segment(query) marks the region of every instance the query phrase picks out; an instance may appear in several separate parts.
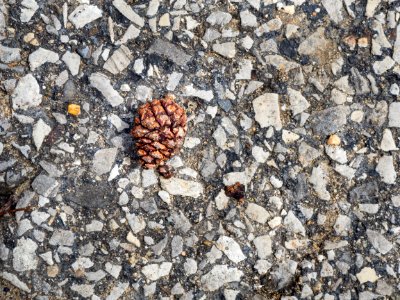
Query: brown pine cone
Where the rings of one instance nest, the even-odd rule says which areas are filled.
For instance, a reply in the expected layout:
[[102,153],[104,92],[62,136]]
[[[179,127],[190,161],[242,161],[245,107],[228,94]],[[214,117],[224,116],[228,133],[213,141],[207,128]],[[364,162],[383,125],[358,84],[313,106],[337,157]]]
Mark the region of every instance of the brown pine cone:
[[165,162],[181,150],[187,130],[187,117],[184,109],[174,101],[175,97],[169,93],[165,98],[160,100],[156,99],[139,107],[138,112],[139,116],[135,118],[135,125],[130,133],[136,138],[137,153],[140,157],[142,165],[148,169],[159,168],[159,171],[166,177],[172,177],[171,169],[165,166]]

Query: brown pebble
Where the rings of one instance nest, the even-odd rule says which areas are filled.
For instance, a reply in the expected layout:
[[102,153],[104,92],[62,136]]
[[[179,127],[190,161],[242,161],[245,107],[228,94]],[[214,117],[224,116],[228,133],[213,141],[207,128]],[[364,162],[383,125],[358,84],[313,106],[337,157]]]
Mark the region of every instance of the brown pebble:
[[47,269],[47,273],[48,277],[52,277],[52,278],[56,277],[59,272],[59,269],[57,265],[51,265],[53,266],[48,266]]
[[341,141],[339,136],[335,134],[334,134],[330,136],[327,141],[327,145],[338,146],[340,145]]

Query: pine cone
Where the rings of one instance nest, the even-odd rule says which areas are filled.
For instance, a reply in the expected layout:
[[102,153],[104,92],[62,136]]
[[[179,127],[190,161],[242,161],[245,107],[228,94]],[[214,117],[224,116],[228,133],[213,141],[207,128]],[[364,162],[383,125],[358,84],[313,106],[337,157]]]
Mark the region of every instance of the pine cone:
[[187,117],[184,109],[174,101],[175,97],[169,93],[165,98],[160,100],[156,99],[139,107],[138,112],[139,116],[135,118],[135,125],[130,133],[136,138],[137,153],[140,157],[142,165],[148,169],[159,168],[159,171],[166,177],[171,177],[172,173],[171,169],[165,166],[165,162],[179,152],[183,144],[187,129]]

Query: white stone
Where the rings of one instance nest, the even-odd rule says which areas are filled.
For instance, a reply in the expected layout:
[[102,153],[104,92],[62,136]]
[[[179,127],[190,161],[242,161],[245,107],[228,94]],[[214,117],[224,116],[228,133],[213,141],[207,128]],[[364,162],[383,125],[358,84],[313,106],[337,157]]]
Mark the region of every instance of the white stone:
[[305,236],[305,229],[303,225],[300,220],[296,217],[292,211],[289,211],[287,215],[284,220],[284,224],[290,232],[296,233],[300,233],[301,235]]
[[83,297],[86,298],[88,298],[94,294],[94,283],[93,285],[87,284],[75,284],[75,283],[71,285],[71,290],[77,293]]
[[32,240],[28,238],[22,238],[17,241],[17,246],[13,250],[13,266],[14,270],[18,272],[22,272],[36,269],[38,263],[38,259],[36,255],[36,250],[38,247],[36,243]]
[[203,193],[204,192],[204,188],[202,184],[198,182],[194,181],[186,180],[172,177],[174,178],[167,179],[163,178],[160,178],[162,188],[172,195],[177,195],[189,197],[196,198],[200,197]]
[[105,69],[111,73],[115,75],[121,72],[127,68],[131,61],[133,57],[131,51],[126,46],[122,45],[121,44],[120,48],[115,51],[114,52],[110,58],[106,61],[103,67]]
[[35,78],[32,74],[28,74],[21,78],[20,78],[14,91],[12,97],[13,109],[16,110],[20,109],[25,110],[29,108],[36,107],[42,102],[42,96],[40,93],[40,88]]
[[396,146],[395,142],[393,138],[392,133],[390,129],[384,129],[382,140],[380,146],[383,151],[394,151],[399,150]]
[[346,151],[342,148],[338,146],[332,145],[326,145],[325,147],[325,151],[326,153],[331,159],[343,164],[347,163],[347,155]]
[[388,56],[386,56],[383,60],[379,61],[375,61],[373,64],[373,68],[374,72],[378,75],[382,75],[383,74],[390,69],[395,65],[395,61],[391,58]]
[[191,149],[195,148],[195,147],[201,143],[201,140],[199,138],[193,137],[186,137],[184,143],[183,147]]
[[248,10],[245,10],[240,12],[241,25],[244,27],[256,27],[259,25],[257,21],[257,17]]
[[230,260],[235,263],[238,263],[246,259],[246,257],[243,253],[241,249],[239,244],[233,239],[229,237],[225,236],[221,236],[217,241],[216,243],[216,247],[224,253],[229,259]]
[[389,113],[388,118],[389,120],[388,127],[395,127],[400,128],[400,103],[398,102],[394,102],[390,104],[389,109]]
[[253,242],[256,248],[258,257],[261,259],[265,259],[266,258],[272,254],[272,242],[270,236],[266,235],[262,235],[264,236],[259,236],[254,239]]
[[231,21],[232,17],[229,13],[224,12],[220,11],[216,11],[214,12],[213,12],[207,17],[206,21],[212,25],[216,25],[223,26],[227,24]]
[[127,219],[133,233],[136,234],[143,230],[146,226],[146,222],[143,216],[138,216],[135,214],[128,214],[127,212],[126,216],[126,220]]
[[251,75],[253,68],[252,61],[248,59],[245,59],[239,62],[239,72],[235,75],[235,79],[238,80],[249,80],[251,79]]
[[314,167],[309,181],[313,186],[314,189],[320,199],[325,200],[327,201],[331,199],[330,193],[328,191],[326,187],[328,182],[328,173],[326,169],[326,166],[322,164],[321,163],[318,167]]
[[233,42],[228,42],[224,43],[218,44],[213,44],[212,48],[214,52],[215,52],[227,58],[234,58],[236,54],[236,50],[235,43]]
[[39,7],[36,1],[34,0],[23,0],[21,3],[22,8],[21,9],[21,13],[20,18],[21,22],[25,23],[30,21],[33,16]]
[[77,29],[84,27],[87,24],[94,21],[102,16],[102,10],[100,10],[97,6],[93,5],[82,4],[75,8],[75,10],[69,15],[68,20],[72,22]]
[[356,276],[360,283],[361,284],[368,282],[372,282],[372,283],[378,280],[379,278],[376,273],[375,270],[369,267],[364,267],[360,272],[356,274]]
[[227,138],[226,133],[222,126],[220,125],[219,124],[217,128],[214,132],[213,135],[212,135],[216,142],[217,146],[224,150],[228,148],[226,144],[227,142]]
[[339,215],[336,220],[334,227],[336,234],[342,236],[348,236],[349,232],[350,232],[352,227],[351,224],[351,219],[347,216],[343,215]]
[[271,269],[272,265],[271,263],[266,260],[257,260],[256,265],[255,263],[254,267],[260,275],[264,275],[265,274]]
[[179,83],[183,75],[183,73],[174,72],[168,76],[168,83],[166,87],[168,91],[174,91],[175,89]]
[[150,169],[144,169],[142,172],[142,186],[145,188],[154,185],[158,183],[158,178],[154,170]]
[[151,264],[147,265],[142,268],[142,272],[146,277],[148,279],[153,281],[157,280],[162,277],[168,276],[170,272],[172,267],[172,263],[170,262],[164,262],[160,264]]
[[149,3],[148,9],[146,14],[148,17],[152,17],[156,15],[157,14],[160,3],[160,1],[158,0],[151,0]]
[[135,60],[133,68],[136,74],[141,74],[143,72],[144,68],[145,68],[143,59],[141,58]]
[[381,2],[381,0],[368,0],[367,3],[366,7],[365,16],[372,18],[374,16],[375,10],[377,7]]
[[184,269],[187,276],[195,274],[197,271],[197,264],[196,260],[192,259],[193,258],[188,258],[184,264]]
[[247,208],[245,211],[246,215],[252,220],[257,222],[261,224],[265,224],[270,217],[270,215],[266,209],[259,205],[254,203],[249,203]]
[[270,182],[272,185],[274,187],[278,189],[282,187],[283,185],[283,181],[276,177],[277,176],[272,175],[270,178]]
[[45,123],[42,119],[39,119],[34,125],[32,134],[33,140],[38,151],[40,149],[43,142],[45,138],[51,131],[51,127]]
[[294,116],[300,113],[301,113],[310,107],[309,103],[306,99],[301,93],[302,92],[289,88],[287,89],[290,105],[290,109],[291,109]]
[[62,57],[62,59],[65,63],[70,71],[72,76],[74,76],[78,75],[79,71],[81,58],[80,57],[77,53],[72,53],[69,51],[67,51]]
[[120,273],[122,269],[122,266],[118,265],[110,264],[112,263],[107,262],[105,265],[105,270],[113,277],[117,279],[118,279]]
[[289,145],[293,143],[299,139],[300,137],[299,135],[290,131],[283,129],[282,132],[282,139],[285,143],[285,144]]
[[354,178],[356,171],[356,169],[354,169],[346,165],[339,165],[339,164],[335,166],[335,171],[339,173],[341,175],[351,180],[353,178]]
[[377,165],[376,170],[381,177],[381,179],[384,183],[391,184],[395,184],[397,175],[393,163],[393,157],[391,156],[383,155],[379,160]]
[[166,13],[162,15],[159,20],[159,26],[162,27],[167,27],[171,26],[170,20],[170,16],[169,13]]
[[278,94],[271,93],[267,93],[260,96],[253,100],[253,106],[255,113],[255,117],[256,121],[260,124],[261,128],[265,128],[271,126],[272,126],[277,130],[281,130],[282,126],[280,115],[280,111],[278,98]]
[[15,275],[4,271],[0,273],[0,277],[5,280],[9,281],[11,283],[16,287],[21,290],[27,293],[31,293],[31,289]]
[[201,285],[205,291],[213,291],[217,290],[225,284],[227,283],[240,281],[241,277],[243,276],[243,272],[235,268],[230,268],[226,265],[216,265],[211,269],[212,270],[201,277]]
[[399,65],[400,63],[400,23],[397,27],[396,32],[396,40],[393,47],[393,60],[395,60]]
[[144,19],[141,17],[134,11],[133,10],[130,5],[129,5],[123,0],[114,0],[113,3],[114,7],[124,16],[132,22],[140,27],[143,27],[144,25]]
[[199,90],[193,87],[193,84],[191,84],[184,87],[183,92],[185,96],[194,97],[200,98],[201,99],[207,102],[211,101],[214,97],[212,90]]
[[55,52],[45,49],[40,47],[29,55],[29,60],[30,68],[32,71],[39,67],[48,62],[52,63],[56,63],[59,59],[59,55]]
[[217,196],[216,196],[215,200],[216,206],[218,210],[222,210],[227,208],[229,203],[229,197],[227,197],[224,190],[221,190]]
[[94,155],[93,161],[92,164],[92,171],[98,175],[102,175],[106,173],[110,172],[111,169],[114,163],[118,150],[117,148],[109,148],[107,149],[101,149],[97,151]]
[[342,10],[343,6],[342,1],[322,0],[322,3],[324,7],[328,13],[329,17],[337,24],[339,24],[343,19]]
[[101,92],[101,93],[106,99],[112,107],[116,107],[124,102],[124,100],[119,94],[112,86],[109,78],[105,75],[101,73],[92,73],[89,78],[89,79],[91,86],[95,88]]
[[124,34],[120,40],[116,42],[116,45],[119,45],[127,43],[128,41],[136,39],[139,35],[140,34],[140,30],[135,27],[135,26],[131,24],[127,29]]
[[385,255],[392,250],[393,246],[393,244],[386,239],[382,234],[377,231],[367,229],[367,236],[369,241],[375,249],[379,251],[381,254]]
[[117,115],[113,114],[111,114],[108,118],[108,119],[115,128],[116,128],[118,132],[120,132],[130,127],[129,124],[128,124],[120,119]]
[[92,220],[91,223],[87,224],[86,227],[86,232],[98,232],[102,231],[104,224],[101,222],[97,220]]
[[61,87],[68,81],[69,75],[68,71],[66,70],[65,70],[61,72],[58,76],[55,81],[55,84],[60,87]]

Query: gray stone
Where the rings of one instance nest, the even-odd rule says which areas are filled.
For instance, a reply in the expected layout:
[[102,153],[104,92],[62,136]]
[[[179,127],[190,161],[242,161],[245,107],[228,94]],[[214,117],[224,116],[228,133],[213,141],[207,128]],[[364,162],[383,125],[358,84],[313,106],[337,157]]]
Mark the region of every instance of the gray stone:
[[93,5],[82,4],[82,5],[77,6],[73,12],[69,15],[68,20],[72,22],[74,26],[78,29],[82,28],[89,23],[90,23],[99,18],[102,16],[102,10],[100,10],[97,6]]
[[101,73],[97,72],[98,73],[92,73],[89,78],[90,83],[92,87],[96,88],[106,99],[111,106],[115,107],[123,103],[125,101],[112,86],[109,78],[105,75]]
[[315,134],[320,135],[327,136],[331,134],[335,133],[341,129],[347,122],[347,115],[351,112],[348,106],[339,105],[339,106],[329,108],[312,114],[311,119],[310,119],[313,130]]
[[380,147],[384,151],[394,151],[399,150],[396,146],[392,133],[390,129],[384,129],[383,135]]
[[346,151],[342,148],[338,146],[330,145],[326,145],[325,147],[325,151],[326,153],[331,159],[343,164],[347,163],[347,155]]
[[118,279],[120,273],[122,269],[122,266],[118,265],[110,264],[112,263],[107,262],[105,265],[105,270],[112,276],[117,279]]
[[131,51],[126,46],[122,45],[121,46],[121,47],[115,51],[114,52],[112,56],[106,61],[103,67],[105,69],[114,75],[120,73],[127,68],[131,61],[133,57]]
[[37,268],[38,259],[36,255],[36,250],[38,247],[36,243],[32,240],[28,238],[22,238],[17,241],[17,246],[13,250],[13,267],[15,271],[20,272],[29,270],[33,270]]
[[144,27],[144,19],[137,14],[131,7],[131,6],[127,4],[124,0],[114,0],[113,3],[114,6],[119,12],[133,23],[140,27]]
[[171,257],[175,257],[180,256],[183,250],[183,238],[180,236],[175,236],[172,238],[171,245]]
[[106,149],[102,149],[97,151],[94,155],[94,157],[92,163],[92,171],[98,175],[102,175],[108,173],[111,169],[113,165],[118,152],[118,148],[110,148]]
[[73,232],[68,230],[56,229],[53,233],[49,241],[49,244],[55,246],[73,246],[75,239],[74,233]]
[[256,27],[259,25],[257,21],[257,17],[248,10],[245,10],[240,12],[241,25],[244,27]]
[[393,249],[393,244],[386,239],[382,234],[377,231],[367,229],[367,236],[369,241],[375,249],[379,251],[380,253],[384,255],[391,251],[392,247]]
[[267,93],[260,96],[253,100],[253,108],[255,112],[255,120],[260,124],[261,128],[265,128],[271,126],[272,126],[277,130],[281,130],[282,126],[280,115],[280,110],[278,98],[278,94],[271,93]]
[[241,277],[243,276],[243,272],[236,268],[230,268],[226,265],[215,265],[210,271],[201,277],[201,285],[205,291],[213,291],[217,290],[225,284],[227,283],[240,281]]
[[118,45],[125,44],[130,41],[135,39],[139,36],[140,32],[140,30],[135,27],[135,26],[131,24],[127,29],[121,39],[114,44]]
[[325,200],[327,201],[331,199],[330,193],[329,193],[327,189],[327,185],[329,181],[329,175],[327,167],[325,164],[321,163],[318,167],[314,167],[311,174],[309,182],[312,184],[315,191],[320,199]]
[[378,75],[382,75],[383,74],[390,69],[395,65],[395,61],[391,58],[388,56],[386,56],[383,60],[379,61],[375,61],[373,64],[373,68],[374,72]]
[[182,49],[175,45],[170,42],[161,39],[157,39],[151,46],[147,52],[150,54],[156,54],[161,55],[166,57],[172,61],[176,64],[180,66],[185,66],[188,64],[192,57],[184,52]]
[[328,12],[329,16],[335,23],[339,24],[343,19],[342,12],[343,6],[342,1],[336,1],[326,0],[322,0],[322,3],[327,12]]
[[352,226],[351,219],[347,216],[343,215],[339,215],[336,220],[334,227],[336,234],[342,236],[348,236],[350,231],[351,231]]
[[[315,32],[307,37],[304,41],[299,44],[298,50],[299,54],[303,55],[307,55],[314,56],[319,51],[324,51],[329,47],[330,43],[325,37],[325,32],[324,34],[325,28],[323,27],[319,27]],[[324,1],[327,2],[328,0]]]
[[40,93],[40,88],[35,78],[32,74],[28,74],[21,78],[20,78],[14,91],[12,95],[13,109],[16,110],[20,109],[25,110],[29,108],[36,107],[42,102],[42,96]]
[[77,293],[81,296],[85,298],[87,298],[91,297],[94,293],[94,283],[93,285],[87,284],[75,284],[75,283],[71,285],[71,290]]
[[146,226],[146,224],[145,220],[143,216],[139,216],[133,213],[133,214],[126,213],[126,219],[127,219],[133,233],[138,233],[143,230]]
[[58,186],[59,182],[53,178],[45,175],[41,174],[36,177],[32,183],[32,187],[35,192],[45,197],[49,197]]
[[114,201],[114,199],[118,198],[117,191],[111,186],[107,184],[102,183],[90,182],[85,182],[85,183],[75,188],[75,192],[71,192],[66,195],[65,198],[68,201],[79,205],[88,208],[101,208],[105,207]]
[[299,155],[299,160],[301,164],[305,167],[306,167],[312,164],[313,161],[318,158],[321,154],[322,153],[318,150],[308,145],[307,143],[303,142],[302,142],[299,147],[299,151],[298,149]]
[[213,44],[212,49],[217,53],[227,58],[234,58],[236,55],[236,50],[235,43],[233,42],[227,42],[225,43],[221,43]]
[[197,264],[196,260],[192,259],[193,258],[188,258],[184,264],[184,269],[187,276],[195,274],[197,271]]
[[21,60],[21,56],[20,54],[21,50],[18,48],[13,48],[1,45],[0,46],[0,62],[2,62],[7,64],[20,61]]
[[400,23],[397,27],[396,32],[396,40],[393,47],[393,60],[400,64]]
[[168,83],[166,87],[168,91],[174,91],[183,76],[183,73],[174,72],[168,76]]
[[115,300],[120,299],[125,292],[129,287],[130,286],[129,282],[118,282],[112,289],[110,293],[106,298],[106,300]]
[[190,229],[192,226],[188,218],[180,211],[178,212],[172,212],[171,214],[171,218],[174,224],[174,228],[183,232],[183,233],[187,233]]

